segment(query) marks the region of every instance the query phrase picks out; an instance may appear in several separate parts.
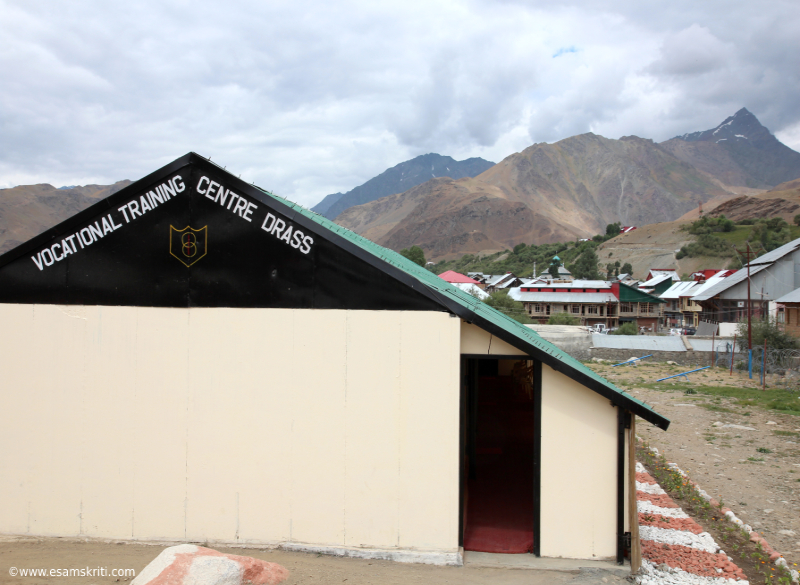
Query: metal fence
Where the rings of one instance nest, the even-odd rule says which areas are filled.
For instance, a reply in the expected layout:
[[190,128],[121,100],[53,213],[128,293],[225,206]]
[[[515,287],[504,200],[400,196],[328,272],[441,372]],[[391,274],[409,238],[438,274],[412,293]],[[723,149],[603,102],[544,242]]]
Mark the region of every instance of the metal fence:
[[[800,391],[800,350],[766,348],[766,354],[763,346],[752,349],[752,367],[753,377],[761,378],[763,368],[768,378],[768,384],[772,386],[782,386],[792,390]],[[715,344],[714,351],[713,366],[730,369],[733,361],[733,370],[740,372],[748,372],[748,350],[737,347],[733,350],[733,343],[729,341]]]

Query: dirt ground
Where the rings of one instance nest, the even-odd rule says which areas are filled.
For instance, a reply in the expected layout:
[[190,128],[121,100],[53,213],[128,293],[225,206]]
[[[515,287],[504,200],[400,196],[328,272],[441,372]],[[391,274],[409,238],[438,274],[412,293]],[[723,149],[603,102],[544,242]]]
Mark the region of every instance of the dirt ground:
[[[717,386],[758,387],[757,375],[751,382],[746,374],[733,373],[720,369],[689,374],[690,381],[701,393],[687,395],[679,384],[668,381],[657,384],[658,388],[642,387],[662,377],[690,369],[650,364],[637,367],[592,364],[593,369],[649,405],[672,421],[667,433],[641,420],[637,419],[637,434],[686,472],[700,487],[732,509],[737,516],[763,534],[770,545],[784,556],[792,569],[800,562],[800,437],[792,433],[800,433],[800,417],[737,402],[733,399],[712,397],[702,394],[702,386]],[[739,425],[753,430],[722,426],[728,424]]]
[[[628,583],[615,572],[588,570],[571,572],[524,569],[475,567],[468,564],[462,567],[444,567],[383,561],[343,558],[313,554],[273,550],[214,547],[220,552],[253,557],[281,564],[291,572],[285,584],[408,585],[418,584],[433,585],[455,584],[474,585],[482,584],[503,585],[599,585]],[[0,584],[7,585],[102,585],[133,580],[113,577],[11,577],[9,569],[34,569],[38,568],[57,569],[106,567],[108,571],[112,569],[134,569],[137,574],[163,550],[164,546],[52,538],[22,538],[0,537]]]

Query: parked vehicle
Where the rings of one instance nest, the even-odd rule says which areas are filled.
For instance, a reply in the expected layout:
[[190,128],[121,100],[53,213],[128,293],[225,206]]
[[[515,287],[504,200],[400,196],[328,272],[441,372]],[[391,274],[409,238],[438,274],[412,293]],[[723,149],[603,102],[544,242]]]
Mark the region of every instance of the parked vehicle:
[[593,325],[592,329],[594,333],[606,334],[608,333],[608,329],[607,329],[605,324],[598,323],[598,324]]
[[691,336],[696,334],[696,328],[694,327],[689,327],[684,329],[683,335]]

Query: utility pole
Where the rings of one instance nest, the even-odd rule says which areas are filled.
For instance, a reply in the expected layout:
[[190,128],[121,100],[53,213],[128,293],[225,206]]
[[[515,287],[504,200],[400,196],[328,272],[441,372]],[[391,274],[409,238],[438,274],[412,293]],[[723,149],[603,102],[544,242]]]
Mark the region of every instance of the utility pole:
[[[750,287],[751,289],[750,270],[750,249],[749,242],[746,243],[747,277],[747,319],[748,327],[747,325],[748,333],[748,368],[749,378],[752,379],[752,337],[751,314],[751,294]],[[734,245],[734,249],[738,252]]]
[[748,327],[748,348],[752,353],[752,341],[751,318],[751,294],[750,287],[751,289],[750,270],[749,261],[750,251],[749,242],[747,242],[747,288],[747,305]]
[[[749,260],[750,252],[749,241],[746,244],[746,257],[747,263],[746,262],[747,275],[747,309],[748,331],[748,349],[752,351],[752,343],[751,320],[751,310],[750,271]],[[738,254],[738,249],[734,246],[734,247]]]

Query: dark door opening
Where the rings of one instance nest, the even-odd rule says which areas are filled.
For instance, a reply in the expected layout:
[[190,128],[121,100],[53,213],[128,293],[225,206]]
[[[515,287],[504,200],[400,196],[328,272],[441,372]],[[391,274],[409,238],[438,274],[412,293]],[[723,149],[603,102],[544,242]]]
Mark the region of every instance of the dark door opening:
[[538,547],[534,547],[534,499],[536,404],[531,362],[517,359],[465,359],[465,411],[462,418],[464,444],[462,474],[463,545],[465,550],[506,554],[538,552]]

